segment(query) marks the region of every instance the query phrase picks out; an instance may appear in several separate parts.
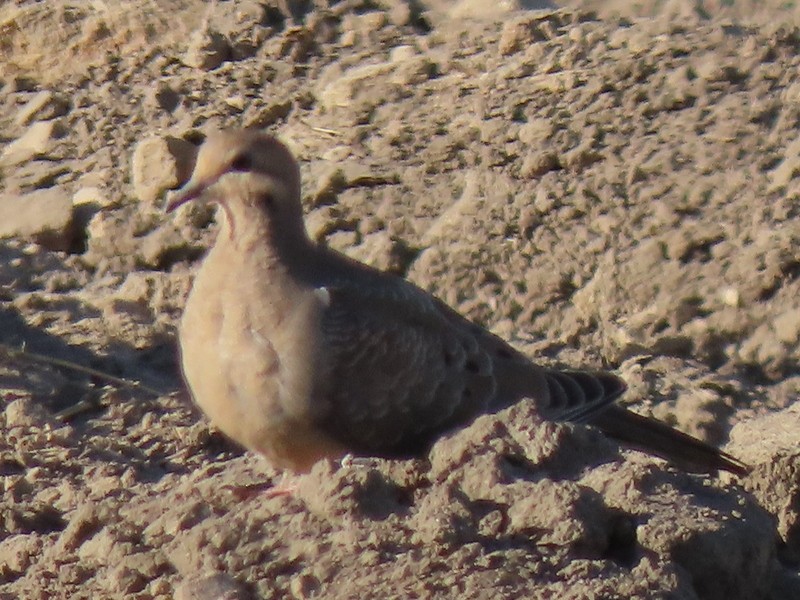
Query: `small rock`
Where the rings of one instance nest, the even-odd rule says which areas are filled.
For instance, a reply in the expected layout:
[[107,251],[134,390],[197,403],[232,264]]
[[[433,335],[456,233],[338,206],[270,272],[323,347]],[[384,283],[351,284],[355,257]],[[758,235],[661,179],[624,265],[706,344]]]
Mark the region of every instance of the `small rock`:
[[366,236],[370,234],[376,233],[386,228],[386,226],[383,220],[373,215],[368,215],[361,219],[358,225],[358,231],[362,236]]
[[76,551],[106,524],[111,521],[108,509],[93,503],[82,503],[70,516],[69,522],[60,535],[56,544],[56,551],[65,553]]
[[351,147],[339,144],[331,147],[327,150],[323,152],[320,158],[324,161],[335,162],[341,162],[353,156],[353,151]]
[[249,107],[244,120],[243,126],[246,128],[258,128],[263,129],[288,116],[292,109],[293,103],[291,99],[284,99],[280,100],[271,100],[266,106],[260,105]]
[[319,589],[320,585],[318,580],[312,575],[301,573],[292,578],[290,585],[290,590],[294,598],[303,599],[312,597]]
[[185,140],[169,136],[162,137],[150,137],[140,142],[135,148],[132,159],[132,175],[135,196],[143,202],[152,203],[168,189],[174,188],[188,179],[192,169],[197,150],[195,146]]
[[203,29],[198,31],[192,36],[187,51],[183,57],[182,62],[190,67],[206,70],[212,70],[218,67],[225,61],[229,59],[231,53],[231,49],[227,39],[221,34],[215,31]]
[[282,0],[277,3],[282,15],[293,20],[295,22],[300,22],[312,9],[312,3],[308,0]]
[[124,564],[119,564],[110,570],[108,577],[109,588],[116,593],[126,596],[142,591],[147,583],[145,577],[140,573]]
[[786,148],[783,161],[774,169],[770,172],[771,184],[769,190],[773,191],[787,186],[792,179],[800,172],[800,138],[790,143]]
[[100,207],[107,207],[113,204],[107,193],[102,188],[95,186],[89,186],[78,189],[73,195],[72,201],[74,206],[94,205]]
[[397,63],[398,62],[403,62],[414,58],[418,54],[412,45],[400,45],[391,49],[389,57],[391,62]]
[[527,16],[525,18],[512,21],[505,24],[502,30],[498,46],[501,55],[506,56],[513,54],[529,46],[533,43],[538,41],[542,41],[546,39],[536,27],[538,19]]
[[13,178],[5,179],[8,186],[6,192],[24,193],[22,192],[51,188],[61,184],[60,179],[71,173],[71,169],[63,162],[53,161],[35,160],[15,166],[13,170]]
[[451,19],[501,19],[512,12],[526,8],[524,0],[514,0],[499,2],[488,2],[485,0],[456,0],[448,9],[448,14]]
[[325,170],[319,173],[315,178],[317,183],[316,188],[311,196],[311,206],[317,207],[334,204],[339,193],[346,188],[347,180],[344,172],[339,165],[331,166],[325,166],[320,168]]
[[224,99],[225,104],[234,109],[238,111],[243,111],[246,105],[246,100],[244,96],[240,94],[229,96]]
[[227,574],[220,573],[186,580],[175,587],[174,600],[250,600],[253,596],[244,586]]
[[349,107],[355,99],[363,93],[368,93],[374,96],[376,79],[393,71],[397,65],[389,62],[350,68],[319,90],[319,103],[325,110],[332,110],[338,107]]
[[38,86],[37,80],[23,75],[16,75],[11,81],[9,85],[9,92],[34,92]]
[[733,307],[737,307],[741,306],[741,296],[739,292],[736,288],[732,287],[724,287],[720,292],[720,298],[725,305]]
[[782,93],[782,100],[788,104],[799,105],[800,103],[800,82],[795,82],[788,86]]
[[163,268],[175,262],[192,257],[192,250],[187,240],[173,227],[161,227],[140,239],[139,251],[141,259],[146,266],[158,269]]
[[296,26],[285,30],[282,36],[279,51],[279,57],[288,58],[293,63],[305,62],[309,57],[316,43],[315,33],[312,30],[304,26]]
[[422,84],[436,76],[439,70],[438,64],[425,57],[413,57],[409,59],[403,58],[396,61],[397,68],[395,69],[390,78],[390,82],[402,87],[411,87]]
[[343,253],[355,246],[361,241],[357,231],[351,230],[337,230],[327,236],[325,242],[328,247]]
[[130,216],[118,211],[109,211],[101,210],[94,214],[85,228],[88,239],[88,253],[83,256],[91,262],[101,257],[118,256],[129,256],[135,253],[139,247],[138,241],[134,239],[130,232],[131,220]]
[[541,215],[545,215],[550,213],[560,205],[554,195],[543,188],[540,188],[536,194],[533,205],[535,210]]
[[74,237],[73,224],[73,206],[72,201],[61,188],[50,188],[35,191],[19,197],[0,195],[0,238],[16,238],[26,241],[33,241],[50,250],[67,251],[72,245]]
[[521,208],[518,224],[519,231],[524,238],[530,239],[535,229],[540,225],[542,220],[540,214],[530,206],[527,205]]
[[341,210],[337,206],[327,205],[310,212],[306,217],[306,229],[310,238],[316,241],[320,241],[333,232],[339,229],[344,225],[345,221],[341,214]]
[[734,82],[742,77],[736,65],[732,63],[721,62],[718,56],[713,54],[701,58],[694,67],[694,71],[700,79],[710,82],[718,82],[725,81]]
[[755,468],[743,484],[777,520],[777,529],[784,545],[782,551],[785,557],[793,561],[800,560],[800,516],[797,509],[800,492],[800,478],[796,467],[800,458],[800,407],[795,405],[776,413],[768,414],[738,423],[731,432],[728,450]]
[[99,209],[108,207],[113,203],[104,190],[98,187],[91,186],[81,188],[73,194],[72,198],[74,210],[73,216],[76,227],[83,231],[87,230],[92,218]]
[[20,126],[24,126],[34,121],[49,120],[66,114],[69,109],[69,101],[51,91],[45,90],[37,94],[30,100],[25,105],[17,114],[15,118],[15,123]]
[[604,506],[601,496],[589,488],[570,482],[553,482],[549,479],[529,484],[530,494],[519,499],[508,508],[508,534],[524,536],[536,535],[539,544],[551,544],[555,546],[578,546],[584,551],[588,549],[597,553],[602,552],[612,531],[611,511]]
[[156,88],[152,92],[152,101],[162,109],[168,112],[172,112],[180,105],[181,97],[179,93],[163,82],[158,84]]
[[800,341],[800,308],[794,308],[786,311],[775,317],[772,325],[778,339],[785,344],[793,346]]
[[5,420],[5,426],[9,428],[17,427],[32,428],[40,428],[53,422],[41,403],[35,401],[30,398],[19,398],[9,403],[6,407],[4,412]]
[[355,30],[347,30],[342,33],[340,40],[340,45],[345,48],[349,48],[355,45],[357,41],[357,36]]
[[412,7],[412,3],[401,2],[401,3],[392,4],[388,14],[389,22],[396,26],[401,27],[407,26],[420,17],[419,13],[420,11],[418,7]]
[[0,571],[21,573],[25,571],[41,556],[43,543],[42,536],[38,536],[22,534],[10,535],[0,542]]
[[77,552],[78,556],[82,561],[91,562],[98,562],[113,556],[116,558],[121,558],[118,552],[116,556],[114,556],[117,541],[109,528],[103,528],[97,533],[89,537],[85,542],[80,545]]
[[461,238],[466,232],[474,227],[476,215],[480,213],[482,205],[480,195],[480,183],[477,176],[471,172],[465,174],[465,183],[463,191],[459,198],[454,202],[433,221],[422,237],[422,246],[431,246],[443,239]]
[[776,380],[786,376],[786,369],[790,364],[790,350],[778,337],[773,325],[767,322],[762,324],[748,337],[742,341],[737,352],[739,362],[746,364],[760,367],[766,376]]
[[384,230],[366,236],[361,244],[357,246],[349,253],[351,257],[381,270],[401,275],[405,273],[416,254],[403,240],[396,239]]
[[552,121],[550,119],[538,118],[533,119],[521,126],[518,132],[518,140],[531,147],[539,147],[552,137],[554,128]]
[[65,134],[65,128],[59,119],[54,120],[34,122],[22,136],[10,144],[4,149],[0,162],[5,166],[15,165],[27,162],[36,157],[46,154],[51,145],[50,142],[61,137]]
[[520,168],[520,176],[525,179],[532,178],[537,178],[551,171],[558,170],[561,166],[558,155],[553,151],[546,151],[535,150],[526,155]]

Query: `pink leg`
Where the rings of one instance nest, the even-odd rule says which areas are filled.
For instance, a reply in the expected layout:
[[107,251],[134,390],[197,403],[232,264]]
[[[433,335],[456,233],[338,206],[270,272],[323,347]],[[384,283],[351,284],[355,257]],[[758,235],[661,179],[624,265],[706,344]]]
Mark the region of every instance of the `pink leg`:
[[262,494],[267,498],[271,498],[283,496],[291,496],[298,490],[298,484],[296,476],[292,476],[284,473],[276,484],[274,481],[256,483],[247,485],[235,485],[227,486],[224,488],[238,500],[243,501],[252,499]]

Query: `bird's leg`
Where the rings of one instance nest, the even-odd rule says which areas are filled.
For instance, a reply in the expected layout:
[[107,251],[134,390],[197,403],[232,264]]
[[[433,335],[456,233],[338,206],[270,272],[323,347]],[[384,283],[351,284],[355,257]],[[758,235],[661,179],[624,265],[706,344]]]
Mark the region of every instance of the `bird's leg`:
[[346,453],[339,461],[340,467],[344,469],[363,469],[377,466],[376,465],[376,458],[367,456],[357,456],[351,453]]
[[262,496],[268,499],[283,496],[293,496],[298,488],[298,476],[289,473],[285,471],[276,483],[274,480],[244,485],[234,485],[226,486],[225,489],[240,501],[250,500],[258,496]]

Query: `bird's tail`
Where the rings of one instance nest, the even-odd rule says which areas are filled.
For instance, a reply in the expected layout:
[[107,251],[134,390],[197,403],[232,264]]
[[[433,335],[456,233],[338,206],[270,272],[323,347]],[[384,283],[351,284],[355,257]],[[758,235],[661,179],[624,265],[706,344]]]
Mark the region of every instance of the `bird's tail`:
[[594,425],[610,437],[632,448],[661,457],[690,472],[713,472],[724,470],[742,476],[750,472],[750,467],[729,454],[657,420],[634,413],[613,403],[625,392],[627,386],[622,379],[611,373],[601,372],[543,369],[522,362],[510,364],[506,371],[499,371],[498,382],[502,387],[498,396],[505,399],[504,406],[523,397],[547,398],[540,408],[544,419]]
[[725,470],[740,476],[747,475],[752,468],[731,455],[702,441],[675,429],[660,421],[640,415],[619,406],[610,406],[604,411],[593,416],[588,422],[596,426],[609,436],[629,446],[661,457],[690,472],[710,472]]

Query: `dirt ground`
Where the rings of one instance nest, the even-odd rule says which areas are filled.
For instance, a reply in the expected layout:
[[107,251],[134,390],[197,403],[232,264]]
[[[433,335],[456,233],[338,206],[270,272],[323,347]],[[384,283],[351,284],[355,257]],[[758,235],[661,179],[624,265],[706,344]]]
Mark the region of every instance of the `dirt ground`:
[[[520,2],[357,0],[266,3],[186,0],[77,3],[15,0],[0,5],[0,468],[0,599],[22,598],[574,598],[787,599],[800,597],[800,254],[800,11],[786,2]],[[175,329],[194,271],[216,232],[212,213],[201,207],[163,215],[164,191],[185,179],[194,147],[208,131],[235,126],[261,126],[285,140],[301,160],[308,229],[315,238],[370,264],[405,275],[543,363],[614,369],[630,383],[622,402],[730,451],[755,467],[745,479],[686,474],[658,459],[619,447],[590,427],[542,423],[526,402],[445,437],[420,460],[319,463],[290,496],[237,499],[233,486],[280,479],[281,473],[222,438],[193,407],[179,377]]]

